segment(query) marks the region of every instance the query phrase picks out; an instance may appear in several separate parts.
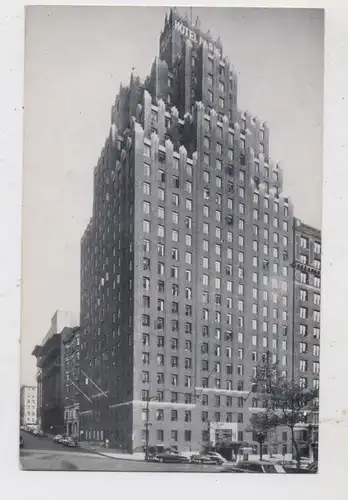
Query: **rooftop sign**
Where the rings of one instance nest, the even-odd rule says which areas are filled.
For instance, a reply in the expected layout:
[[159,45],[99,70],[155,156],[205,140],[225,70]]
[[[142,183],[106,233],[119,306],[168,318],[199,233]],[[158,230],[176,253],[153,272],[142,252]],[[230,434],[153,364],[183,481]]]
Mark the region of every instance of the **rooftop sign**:
[[175,30],[179,32],[182,35],[189,39],[195,44],[201,45],[204,41],[207,43],[208,49],[211,53],[212,52],[216,51],[219,55],[221,58],[221,50],[212,43],[208,41],[196,32],[190,29],[181,22],[179,20],[175,20],[175,25],[174,23]]

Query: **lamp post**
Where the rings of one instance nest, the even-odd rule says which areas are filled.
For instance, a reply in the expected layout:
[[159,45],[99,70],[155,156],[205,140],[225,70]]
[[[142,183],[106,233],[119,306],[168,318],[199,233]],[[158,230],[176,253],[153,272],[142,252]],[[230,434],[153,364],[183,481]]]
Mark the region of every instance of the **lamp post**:
[[266,433],[264,432],[259,431],[255,433],[256,435],[255,434],[256,439],[259,444],[260,461],[263,457],[263,444],[266,438]]
[[149,439],[149,426],[152,425],[149,421],[149,405],[150,401],[155,400],[157,400],[157,397],[155,396],[151,397],[148,397],[146,400],[146,413],[145,430],[146,434],[145,437],[146,441],[145,446],[145,461],[148,461],[148,457]]

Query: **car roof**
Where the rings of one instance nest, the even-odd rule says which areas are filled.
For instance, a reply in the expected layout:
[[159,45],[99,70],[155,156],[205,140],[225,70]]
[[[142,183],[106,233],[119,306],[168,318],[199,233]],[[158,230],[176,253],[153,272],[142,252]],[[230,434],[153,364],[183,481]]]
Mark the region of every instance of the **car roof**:
[[273,462],[272,462],[265,460],[262,461],[258,460],[249,460],[245,461],[241,461],[237,463],[242,464],[248,464],[265,465],[273,465]]

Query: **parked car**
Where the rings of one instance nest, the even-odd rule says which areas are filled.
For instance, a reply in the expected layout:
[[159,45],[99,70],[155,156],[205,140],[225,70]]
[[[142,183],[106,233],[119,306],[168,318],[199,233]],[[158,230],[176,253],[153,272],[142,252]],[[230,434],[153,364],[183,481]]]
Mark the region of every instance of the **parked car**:
[[211,451],[204,453],[208,456],[214,458],[218,460],[223,464],[227,463],[227,461],[220,453],[212,451]]
[[198,464],[218,465],[222,465],[224,463],[224,459],[221,457],[206,453],[199,453],[201,454],[193,455],[191,457],[191,463]]
[[75,439],[71,437],[68,437],[64,439],[62,443],[63,444],[70,447],[78,447],[79,445],[78,441]]
[[314,461],[304,470],[306,474],[307,473],[317,473],[318,471],[318,461]]
[[237,462],[237,464],[230,466],[226,466],[219,472],[234,473],[285,473],[285,471],[281,465],[265,461],[243,461],[241,462]]
[[169,450],[156,454],[156,457],[160,463],[165,463],[163,462],[170,463],[189,463],[190,459],[187,457],[183,455],[178,452],[171,450]]
[[24,446],[24,440],[22,436],[20,436],[20,443],[19,441],[20,448],[23,448]]
[[61,443],[64,438],[64,436],[59,434],[57,435],[53,438],[53,441],[57,443]]

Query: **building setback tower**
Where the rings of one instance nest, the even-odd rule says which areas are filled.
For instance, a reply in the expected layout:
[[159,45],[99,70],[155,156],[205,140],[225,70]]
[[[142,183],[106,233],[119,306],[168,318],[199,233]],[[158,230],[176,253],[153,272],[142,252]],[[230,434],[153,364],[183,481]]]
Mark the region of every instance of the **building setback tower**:
[[251,379],[260,356],[268,350],[289,377],[293,376],[293,319],[292,315],[293,205],[282,193],[283,171],[269,158],[269,131],[266,124],[237,108],[237,77],[220,44],[201,32],[198,22],[192,27],[172,9],[160,37],[160,56],[154,60],[150,75],[144,83],[132,74],[128,87],[121,87],[112,111],[110,132],[94,173],[93,215],[81,241],[81,368],[90,377],[81,382],[81,389],[89,398],[80,396],[80,428],[86,439],[97,440],[109,439],[111,445],[134,451],[144,447],[148,420],[150,445],[176,446],[180,450],[197,450],[220,439],[238,444],[252,439],[245,432],[252,408],[259,405],[251,390]]

